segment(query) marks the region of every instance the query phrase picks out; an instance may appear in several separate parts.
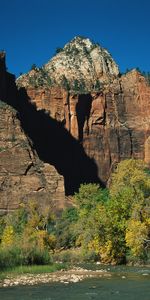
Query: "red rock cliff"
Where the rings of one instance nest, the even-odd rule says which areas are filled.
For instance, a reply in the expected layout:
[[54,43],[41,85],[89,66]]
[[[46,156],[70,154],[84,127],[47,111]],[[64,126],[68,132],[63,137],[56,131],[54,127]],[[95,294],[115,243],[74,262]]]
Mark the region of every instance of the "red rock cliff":
[[[10,101],[8,94],[12,92],[7,90],[13,84],[8,84],[10,76],[7,73],[5,67],[4,56],[1,54],[0,65],[0,117],[0,189],[0,213],[8,211],[17,207],[19,203],[33,199],[43,203],[43,205],[48,204],[57,207],[57,210],[62,209],[64,206],[65,197],[64,190],[64,178],[56,171],[55,167],[40,160],[31,140],[25,133],[21,125],[21,121],[19,120],[17,111],[10,105],[6,104],[6,100]],[[13,103],[13,98],[11,103],[16,105],[16,99]]]
[[0,98],[18,110],[12,112],[9,106],[1,107],[0,133],[1,161],[0,165],[1,195],[1,207],[17,205],[16,199],[24,200],[32,197],[55,200],[56,206],[63,207],[65,203],[64,190],[67,195],[72,195],[79,187],[81,183],[96,182],[106,186],[109,180],[112,171],[120,160],[130,158],[143,159],[150,166],[150,87],[143,76],[138,71],[134,70],[120,77],[117,65],[114,62],[109,53],[98,45],[93,44],[87,39],[80,39],[76,38],[64,48],[63,52],[56,56],[46,65],[40,69],[36,68],[17,79],[18,93],[12,76],[5,71],[4,54],[1,58],[0,87]]
[[145,160],[150,165],[150,89],[145,79],[138,71],[134,70],[119,78],[114,80],[114,83],[99,92],[94,92],[87,94],[71,95],[62,88],[54,87],[47,89],[44,88],[34,89],[32,87],[26,88],[30,101],[35,104],[39,110],[44,108],[53,119],[62,122],[63,126],[68,130],[70,134],[82,144],[86,154],[96,162],[98,177],[106,184],[110,176],[111,171],[120,160],[132,157]]

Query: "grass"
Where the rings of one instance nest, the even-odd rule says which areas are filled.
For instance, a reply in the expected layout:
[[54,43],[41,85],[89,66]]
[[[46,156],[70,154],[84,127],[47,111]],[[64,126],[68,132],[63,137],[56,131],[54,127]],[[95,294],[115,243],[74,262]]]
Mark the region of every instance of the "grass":
[[0,280],[2,280],[8,277],[16,277],[17,275],[30,274],[37,274],[50,273],[58,271],[62,269],[67,269],[67,265],[66,264],[54,263],[55,264],[47,265],[41,265],[23,266],[19,266],[11,268],[7,268],[6,270],[0,271]]

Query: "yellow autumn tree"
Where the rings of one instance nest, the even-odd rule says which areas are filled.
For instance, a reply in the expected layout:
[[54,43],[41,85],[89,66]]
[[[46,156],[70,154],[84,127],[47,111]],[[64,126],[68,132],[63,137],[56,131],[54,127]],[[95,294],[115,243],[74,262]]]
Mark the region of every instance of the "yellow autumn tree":
[[48,249],[54,249],[54,247],[56,243],[56,239],[54,235],[48,233],[47,227],[49,222],[55,221],[54,220],[54,216],[52,212],[51,214],[51,210],[50,207],[46,206],[42,207],[35,201],[31,200],[32,201],[29,201],[26,207],[27,213],[27,222],[24,228],[24,230],[22,236],[22,244],[23,248],[36,248],[42,251],[47,248]]
[[110,187],[110,192],[111,196],[113,196],[120,192],[121,189],[125,187],[129,187],[133,188],[136,197],[137,192],[139,193],[143,193],[146,197],[150,195],[150,177],[146,172],[146,166],[144,162],[140,160],[130,159],[129,160],[125,160],[121,162],[118,164],[116,169],[112,175]]
[[14,237],[14,231],[12,226],[10,225],[9,225],[5,227],[2,237],[1,242],[1,246],[4,248],[8,248],[12,246],[14,242],[15,238]]
[[148,234],[148,230],[147,225],[138,220],[133,220],[135,219],[128,221],[128,227],[127,225],[125,240],[126,238],[126,243],[129,248],[130,249],[133,256],[136,257],[143,257],[145,248],[145,242],[147,239]]

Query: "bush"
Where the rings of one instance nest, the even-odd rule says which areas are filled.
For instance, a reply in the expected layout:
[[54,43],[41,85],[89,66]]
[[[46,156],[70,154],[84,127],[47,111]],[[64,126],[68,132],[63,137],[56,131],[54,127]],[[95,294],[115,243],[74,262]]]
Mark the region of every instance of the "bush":
[[72,263],[77,263],[82,262],[82,255],[80,249],[73,248],[71,249],[64,250],[57,252],[56,251],[53,255],[53,259],[55,262]]
[[7,268],[11,268],[15,266],[21,265],[23,263],[23,259],[21,251],[19,248],[15,248],[13,247],[9,249],[3,248],[4,249],[0,249],[0,269],[2,270]]
[[46,250],[41,251],[41,250],[34,248],[26,249],[22,249],[14,247],[7,249],[6,248],[0,249],[0,268],[1,270],[9,268],[12,268],[21,265],[43,265],[50,264],[52,263],[52,259],[48,251]]
[[1,100],[0,101],[0,108],[7,108],[7,104]]
[[71,263],[75,264],[73,263],[91,262],[94,262],[98,260],[99,260],[99,256],[93,251],[86,250],[84,251],[80,248],[73,248],[71,249],[63,250],[59,252],[56,252],[53,256],[53,260],[56,262]]
[[96,251],[88,251],[90,250],[86,251],[84,250],[82,253],[82,261],[87,262],[95,262],[99,260],[100,259],[99,255],[94,252]]
[[44,265],[52,263],[51,257],[50,256],[48,250],[41,250],[37,248],[31,248],[27,249],[24,249],[23,252],[23,264],[26,265]]
[[55,229],[56,230],[55,235],[56,233],[57,239],[56,248],[61,248],[65,249],[70,248],[75,246],[76,237],[76,233],[74,231],[74,225],[76,222],[78,218],[77,208],[69,208],[65,210],[64,211],[61,217],[57,222]]

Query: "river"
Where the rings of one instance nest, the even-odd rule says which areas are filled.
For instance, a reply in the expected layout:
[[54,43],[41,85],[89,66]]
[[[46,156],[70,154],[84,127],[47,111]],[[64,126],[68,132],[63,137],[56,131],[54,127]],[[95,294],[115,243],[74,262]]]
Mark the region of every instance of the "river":
[[119,299],[124,300],[150,300],[150,268],[146,267],[139,268],[127,267],[106,267],[104,268],[111,272],[112,277],[100,278],[96,278],[86,279],[80,282],[67,284],[63,283],[54,283],[44,284],[32,286],[20,286],[14,287],[0,288],[0,299],[3,300],[69,300],[115,300]]

